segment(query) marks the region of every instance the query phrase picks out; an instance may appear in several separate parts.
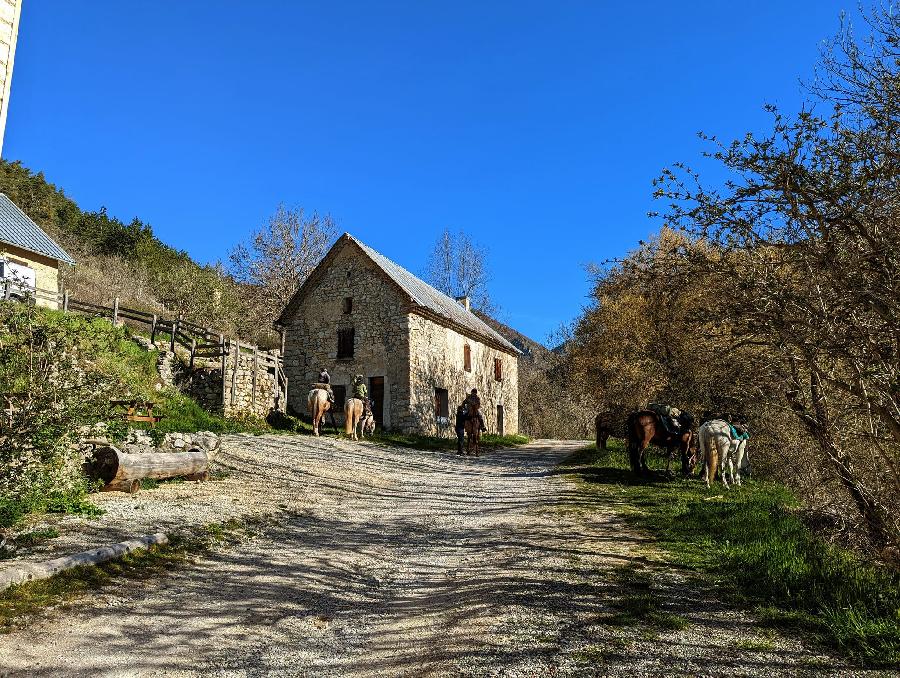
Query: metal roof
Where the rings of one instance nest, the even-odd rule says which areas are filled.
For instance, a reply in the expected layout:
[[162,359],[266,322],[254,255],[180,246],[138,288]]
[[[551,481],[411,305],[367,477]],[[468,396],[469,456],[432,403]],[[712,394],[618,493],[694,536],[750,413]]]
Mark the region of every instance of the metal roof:
[[415,304],[447,320],[464,334],[474,334],[476,338],[483,337],[515,354],[521,354],[520,350],[474,314],[466,309],[458,302],[420,279],[402,267],[349,234],[343,234],[345,238],[359,246],[372,261],[412,299]]
[[70,264],[75,264],[74,260],[36,224],[8,197],[0,192],[0,241],[50,258]]

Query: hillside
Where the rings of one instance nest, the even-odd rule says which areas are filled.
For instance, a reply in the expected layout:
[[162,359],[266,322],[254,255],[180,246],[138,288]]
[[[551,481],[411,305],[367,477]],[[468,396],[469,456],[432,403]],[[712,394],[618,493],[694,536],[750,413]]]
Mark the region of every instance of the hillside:
[[479,311],[474,311],[477,316],[522,352],[519,362],[519,424],[521,432],[534,438],[584,439],[592,437],[595,405],[570,386],[569,365],[560,352],[548,348],[511,327]]
[[511,343],[522,352],[521,358],[526,361],[532,363],[543,361],[550,357],[551,351],[541,344],[509,326],[498,321],[490,316],[476,310],[473,313]]
[[20,163],[0,160],[0,189],[65,248],[76,260],[76,266],[62,271],[63,283],[70,292],[83,301],[107,305],[117,295],[124,305],[175,315],[180,313],[196,322],[216,327],[236,335],[244,310],[239,286],[218,267],[198,264],[186,253],[164,243],[155,236],[150,225],[136,217],[127,223],[109,215],[103,207],[98,212],[84,211],[57,186],[47,180],[41,172],[34,172]]

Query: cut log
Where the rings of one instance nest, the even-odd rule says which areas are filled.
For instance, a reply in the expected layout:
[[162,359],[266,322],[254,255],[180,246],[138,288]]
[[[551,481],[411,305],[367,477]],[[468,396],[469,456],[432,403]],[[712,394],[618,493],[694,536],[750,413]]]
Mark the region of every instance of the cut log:
[[104,492],[119,491],[131,494],[135,494],[141,489],[141,481],[138,479],[129,479],[125,480],[115,480],[107,484],[100,489]]
[[127,454],[122,452],[113,446],[105,446],[94,449],[94,459],[91,469],[92,475],[103,480],[108,484],[129,480],[139,480],[145,478],[160,479],[198,474],[206,472],[208,467],[208,457],[202,450],[192,449],[186,452]]

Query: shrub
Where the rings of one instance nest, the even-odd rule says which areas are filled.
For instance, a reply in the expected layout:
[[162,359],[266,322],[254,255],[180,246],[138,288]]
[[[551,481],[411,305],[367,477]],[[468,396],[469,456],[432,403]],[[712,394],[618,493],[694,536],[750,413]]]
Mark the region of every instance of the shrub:
[[0,391],[7,400],[0,431],[0,525],[9,525],[27,513],[35,511],[86,511],[84,497],[90,485],[81,472],[82,459],[75,445],[79,429],[110,418],[110,400],[146,391],[154,364],[128,340],[124,330],[115,328],[105,321],[47,311],[28,304],[0,302]]

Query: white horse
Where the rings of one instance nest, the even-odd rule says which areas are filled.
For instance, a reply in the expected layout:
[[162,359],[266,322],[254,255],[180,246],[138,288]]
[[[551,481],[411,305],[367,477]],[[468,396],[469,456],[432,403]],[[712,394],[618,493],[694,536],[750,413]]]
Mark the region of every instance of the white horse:
[[706,422],[700,427],[698,436],[705,469],[704,474],[707,487],[709,488],[717,470],[726,489],[729,487],[728,477],[730,474],[732,483],[738,485],[742,484],[740,474],[741,470],[746,468],[746,439],[740,439],[733,436],[731,425],[727,422],[717,419]]
[[368,436],[371,437],[375,431],[375,422],[373,413],[370,411],[364,414],[360,423],[362,431],[361,432],[362,437]]

